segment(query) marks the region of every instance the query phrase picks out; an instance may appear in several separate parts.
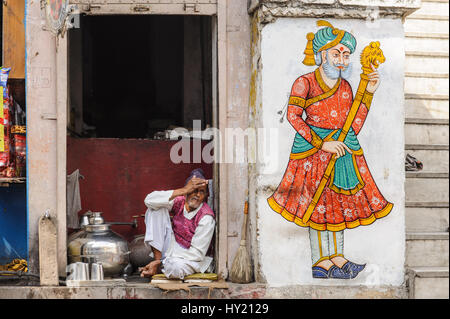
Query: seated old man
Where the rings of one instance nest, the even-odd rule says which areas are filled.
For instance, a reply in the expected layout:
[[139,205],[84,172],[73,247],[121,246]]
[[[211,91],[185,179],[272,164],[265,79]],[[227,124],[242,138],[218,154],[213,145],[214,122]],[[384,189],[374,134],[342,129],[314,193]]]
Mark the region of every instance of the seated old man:
[[[201,169],[194,169],[186,181],[184,187],[175,190],[161,191],[155,191],[147,195],[144,202],[148,208],[145,217],[146,230],[144,242],[151,246],[154,256],[154,260],[141,269],[141,277],[149,277],[161,272],[168,278],[183,278],[194,273],[204,273],[212,263],[212,258],[206,255],[211,242],[215,227],[215,214],[205,201],[208,194],[208,183]],[[172,222],[169,215],[173,216]]]

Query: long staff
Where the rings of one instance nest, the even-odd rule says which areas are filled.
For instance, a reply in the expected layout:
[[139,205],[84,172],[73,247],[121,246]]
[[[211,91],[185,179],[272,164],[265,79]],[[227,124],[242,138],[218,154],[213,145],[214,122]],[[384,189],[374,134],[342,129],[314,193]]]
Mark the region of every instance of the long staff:
[[[352,104],[351,108],[337,141],[343,142],[345,139],[349,131],[358,111],[369,81],[368,74],[370,69],[363,65],[363,72],[360,76],[360,82]],[[326,168],[325,172],[315,193],[311,202],[302,219],[302,223],[307,223],[309,220],[318,202],[329,179],[331,173],[334,168],[337,159],[337,155],[333,154]],[[365,49],[373,47],[373,42],[363,50],[363,55],[367,50]],[[378,64],[374,66],[377,68]]]

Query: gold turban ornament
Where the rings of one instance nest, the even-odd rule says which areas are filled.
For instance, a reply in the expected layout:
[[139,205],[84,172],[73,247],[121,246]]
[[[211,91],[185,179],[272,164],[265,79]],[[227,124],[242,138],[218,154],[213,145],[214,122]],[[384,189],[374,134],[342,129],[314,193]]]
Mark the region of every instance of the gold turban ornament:
[[315,61],[313,47],[312,41],[313,41],[315,36],[314,33],[310,32],[312,33],[308,33],[306,37],[307,39],[307,43],[306,48],[304,51],[305,57],[303,61],[303,64],[310,66],[311,66],[315,65]]
[[[329,27],[332,29],[332,33],[338,36],[334,40],[326,44],[319,49],[318,52],[328,49],[336,45],[341,41],[344,36],[345,32],[344,30],[340,30],[336,28],[330,23],[324,20],[317,20],[317,27]],[[315,37],[315,34],[311,32],[306,35],[307,41],[306,49],[304,51],[305,57],[302,63],[309,66],[315,66],[315,61],[313,47],[313,41]]]

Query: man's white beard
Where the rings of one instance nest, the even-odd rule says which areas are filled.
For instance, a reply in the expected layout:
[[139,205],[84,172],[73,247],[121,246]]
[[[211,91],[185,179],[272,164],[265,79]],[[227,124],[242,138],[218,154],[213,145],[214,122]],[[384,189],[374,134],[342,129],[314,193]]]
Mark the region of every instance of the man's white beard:
[[200,202],[199,204],[198,200],[189,199],[188,201],[188,205],[191,210],[194,210],[198,208],[202,203]]
[[342,70],[336,67],[331,64],[327,61],[323,63],[323,69],[327,77],[333,79],[337,79],[341,77],[347,80],[348,79],[350,78],[352,70],[352,65],[350,62],[348,66],[347,66],[342,69]]

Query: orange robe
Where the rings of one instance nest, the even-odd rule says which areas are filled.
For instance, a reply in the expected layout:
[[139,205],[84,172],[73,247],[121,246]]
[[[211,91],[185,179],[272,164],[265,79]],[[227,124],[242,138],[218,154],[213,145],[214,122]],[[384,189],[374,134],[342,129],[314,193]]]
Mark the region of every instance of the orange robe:
[[[352,125],[353,138],[357,146],[349,156],[353,164],[352,171],[357,183],[349,189],[343,189],[333,184],[334,169],[309,220],[305,223],[302,218],[309,206],[323,176],[332,154],[321,150],[323,142],[334,140],[335,135],[343,126],[353,102],[353,94],[350,84],[341,77],[333,88],[329,88],[322,79],[319,70],[299,77],[293,84],[287,112],[287,119],[299,135],[304,144],[308,144],[310,149],[297,153],[292,152],[285,172],[281,182],[272,196],[267,199],[271,208],[289,221],[293,222],[300,226],[312,228],[318,230],[340,231],[347,228],[354,228],[361,225],[369,225],[377,219],[388,215],[394,206],[384,198],[374,181],[356,137],[363,125],[369,110],[372,97],[370,93],[366,92]],[[329,130],[330,134],[320,137],[317,130]],[[306,119],[301,118],[304,111],[306,115]],[[293,148],[297,141],[297,136]]]

